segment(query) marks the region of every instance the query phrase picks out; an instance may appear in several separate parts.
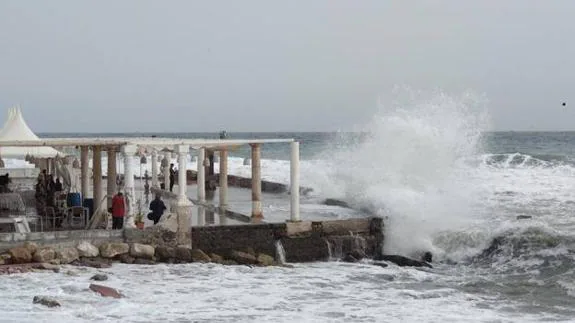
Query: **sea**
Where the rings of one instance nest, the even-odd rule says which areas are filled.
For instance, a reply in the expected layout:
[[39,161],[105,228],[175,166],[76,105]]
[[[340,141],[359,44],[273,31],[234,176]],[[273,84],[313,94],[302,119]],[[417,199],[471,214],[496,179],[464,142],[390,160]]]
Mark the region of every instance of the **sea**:
[[[313,188],[311,193],[302,197],[303,220],[321,212],[323,217],[341,218],[373,215],[383,217],[385,225],[385,253],[411,256],[423,250],[433,252],[433,268],[405,268],[391,264],[386,268],[370,265],[368,260],[358,263],[345,263],[337,260],[305,264],[293,264],[293,268],[272,267],[266,268],[230,267],[213,264],[143,265],[116,265],[108,269],[66,268],[59,273],[27,273],[0,277],[0,322],[575,322],[575,132],[497,132],[492,129],[488,109],[475,106],[460,98],[441,96],[409,106],[393,106],[382,110],[353,132],[322,132],[228,133],[229,138],[294,138],[301,142],[301,185]],[[289,144],[268,144],[262,150],[262,171],[264,179],[289,183]],[[88,290],[89,277],[97,272],[105,272],[111,278],[104,284],[121,290],[127,297],[119,300],[100,297]],[[243,161],[250,156],[247,147],[230,152],[230,173],[249,176],[251,170]],[[193,138],[218,138],[218,129],[212,133],[171,134],[167,133],[96,134],[100,136],[163,136]],[[323,214],[325,197],[345,200],[354,209],[364,211],[351,214],[346,209],[330,206],[330,212]],[[61,301],[63,307],[52,309],[32,304],[34,295],[51,296]],[[24,161],[6,160],[8,167],[22,167]],[[188,166],[194,168],[196,161],[192,152]],[[273,213],[273,200],[264,213]],[[57,137],[63,134],[40,134]]]

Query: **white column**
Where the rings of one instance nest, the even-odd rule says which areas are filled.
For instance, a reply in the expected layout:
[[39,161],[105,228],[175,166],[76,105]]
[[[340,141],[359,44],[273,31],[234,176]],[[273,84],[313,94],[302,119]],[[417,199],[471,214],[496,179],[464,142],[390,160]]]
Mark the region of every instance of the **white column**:
[[171,160],[171,156],[170,158],[171,153],[169,152],[165,152],[164,156],[164,160],[166,160],[167,164],[166,163],[167,166],[163,169],[164,181],[165,190],[168,191],[169,191],[169,180],[170,172],[169,167]]
[[112,199],[114,195],[115,195],[117,191],[116,178],[117,171],[116,166],[116,147],[109,147],[107,150],[107,206],[109,209],[112,205]]
[[133,228],[135,227],[134,219],[136,204],[135,190],[134,183],[133,164],[134,156],[138,148],[134,145],[125,145],[121,147],[124,159],[124,193],[126,197],[127,201],[127,212],[125,222],[124,222],[126,227]]
[[151,164],[151,168],[152,168],[151,172],[152,180],[152,187],[155,188],[159,188],[158,179],[158,165],[157,154],[156,150],[153,150],[151,154],[151,160],[152,158]]
[[102,182],[102,163],[101,146],[93,146],[92,151],[93,149],[93,190],[94,206],[94,210],[96,210],[100,207],[102,198],[103,191]]
[[299,142],[292,142],[291,145],[290,175],[291,202],[290,207],[290,220],[295,222],[300,220],[300,209],[299,204],[300,200],[299,167]]
[[89,152],[89,148],[86,146],[82,146],[81,149],[81,188],[82,200],[88,198],[89,190],[89,158],[88,160]]
[[197,198],[200,205],[198,205],[198,225],[203,226],[205,221],[205,207],[202,205],[206,202],[205,180],[205,176],[206,166],[205,168],[206,151],[204,147],[202,147],[198,150],[197,167]]
[[198,150],[197,174],[197,198],[200,203],[206,202],[205,201],[206,196],[205,187],[205,165],[204,167],[206,155],[204,146]]
[[261,148],[261,144],[250,144],[251,148],[252,168],[251,166],[252,174],[252,218],[257,220],[263,218],[261,199]]
[[220,156],[219,165],[219,205],[221,213],[225,215],[225,211],[227,208],[227,199],[228,183],[227,179],[228,169],[228,152],[226,148],[222,148],[219,152]]
[[175,150],[178,155],[178,199],[181,200],[183,199],[188,200],[186,193],[187,181],[187,155],[189,152],[189,147],[185,145],[177,145]]
[[186,194],[187,180],[187,155],[189,152],[189,146],[185,145],[178,145],[174,148],[178,155],[178,188],[177,211],[176,210],[178,224],[177,235],[177,240],[179,245],[190,246],[191,248],[191,218],[192,204],[189,200]]

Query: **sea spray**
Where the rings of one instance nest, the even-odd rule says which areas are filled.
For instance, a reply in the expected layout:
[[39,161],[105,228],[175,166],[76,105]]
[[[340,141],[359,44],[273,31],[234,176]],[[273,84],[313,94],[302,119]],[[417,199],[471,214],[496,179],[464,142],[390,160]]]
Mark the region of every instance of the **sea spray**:
[[[454,229],[465,223],[471,213],[469,208],[477,186],[473,184],[470,167],[465,161],[476,156],[480,147],[481,133],[487,129],[487,115],[481,99],[471,94],[454,97],[440,92],[425,94],[408,91],[398,96],[409,100],[382,105],[379,113],[374,116],[371,122],[361,129],[363,135],[350,137],[344,134],[339,140],[344,148],[332,154],[328,167],[330,181],[321,186],[339,187],[341,195],[357,207],[368,207],[372,213],[386,217],[386,231],[385,252],[408,255],[423,250],[436,251],[432,243],[434,234],[445,230]],[[350,140],[356,141],[354,145],[349,144]]]

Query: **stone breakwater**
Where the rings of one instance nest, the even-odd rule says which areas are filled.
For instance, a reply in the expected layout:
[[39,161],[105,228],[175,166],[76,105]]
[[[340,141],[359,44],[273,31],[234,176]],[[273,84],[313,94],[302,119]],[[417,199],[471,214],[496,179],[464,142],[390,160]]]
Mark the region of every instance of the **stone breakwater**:
[[22,273],[37,270],[48,270],[59,271],[59,265],[72,265],[99,268],[106,268],[117,262],[128,264],[145,264],[150,265],[158,262],[169,263],[190,263],[194,262],[205,263],[211,262],[226,265],[239,265],[262,266],[282,265],[273,256],[262,253],[256,253],[253,249],[239,250],[230,250],[228,254],[221,255],[213,253],[207,254],[199,249],[193,249],[187,246],[154,246],[146,244],[117,242],[107,242],[97,246],[87,242],[81,242],[75,247],[67,247],[57,250],[48,246],[41,246],[32,242],[26,242],[20,246],[12,248],[0,255],[0,274]]

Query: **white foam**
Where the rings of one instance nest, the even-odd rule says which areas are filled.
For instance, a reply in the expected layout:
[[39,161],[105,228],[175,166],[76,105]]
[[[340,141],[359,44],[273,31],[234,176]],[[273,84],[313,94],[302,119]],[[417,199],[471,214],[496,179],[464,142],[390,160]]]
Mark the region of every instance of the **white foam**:
[[[0,277],[0,310],[3,322],[86,322],[103,321],[126,322],[178,322],[197,321],[240,322],[252,321],[265,322],[346,322],[357,321],[384,322],[438,322],[453,321],[482,322],[515,319],[523,321],[536,321],[545,316],[499,311],[500,301],[491,296],[470,295],[443,285],[443,275],[412,269],[402,269],[393,266],[385,269],[364,264],[318,263],[287,268],[251,268],[243,266],[230,267],[209,264],[169,265],[144,266],[140,265],[115,265],[110,269],[101,270],[110,276],[110,280],[100,283],[118,289],[128,297],[121,299],[102,298],[88,289],[89,277],[97,271],[92,269],[75,276],[69,276],[63,273],[34,273]],[[50,309],[31,303],[35,295],[53,296],[62,302],[62,308]],[[437,285],[427,284],[426,290],[417,286],[433,280]],[[513,306],[512,302],[506,302],[506,306]]]

